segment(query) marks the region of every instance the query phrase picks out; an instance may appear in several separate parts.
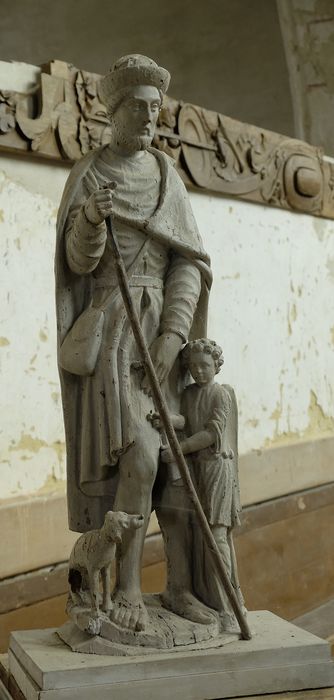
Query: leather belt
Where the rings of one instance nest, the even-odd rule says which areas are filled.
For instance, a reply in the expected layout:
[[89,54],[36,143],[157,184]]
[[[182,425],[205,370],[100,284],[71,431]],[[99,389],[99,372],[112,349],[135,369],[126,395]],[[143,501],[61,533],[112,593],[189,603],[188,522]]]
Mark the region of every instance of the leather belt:
[[[145,275],[132,275],[129,280],[129,287],[149,287],[158,289],[162,289],[164,285],[164,281],[157,277]],[[95,279],[95,288],[105,288],[107,289],[116,287],[116,285],[110,283],[108,279],[103,277]]]

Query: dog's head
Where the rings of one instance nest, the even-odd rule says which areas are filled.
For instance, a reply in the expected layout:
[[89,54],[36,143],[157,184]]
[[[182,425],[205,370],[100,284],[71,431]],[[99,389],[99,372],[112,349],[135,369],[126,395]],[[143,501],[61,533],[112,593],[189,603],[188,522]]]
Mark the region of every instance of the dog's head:
[[106,513],[103,527],[108,538],[116,543],[121,543],[124,530],[133,529],[137,529],[143,526],[144,520],[143,515],[139,514],[135,514],[131,515],[121,511],[109,511]]

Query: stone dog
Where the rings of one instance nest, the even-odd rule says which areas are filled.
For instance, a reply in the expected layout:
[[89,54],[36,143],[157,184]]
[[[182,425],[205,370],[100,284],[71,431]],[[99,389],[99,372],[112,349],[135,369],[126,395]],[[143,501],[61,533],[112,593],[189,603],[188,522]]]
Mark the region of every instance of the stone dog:
[[83,605],[85,601],[85,591],[89,590],[92,610],[98,614],[100,597],[99,586],[101,573],[103,595],[102,602],[102,608],[106,613],[111,606],[110,588],[111,564],[115,556],[116,544],[121,544],[124,531],[130,529],[137,529],[142,527],[144,520],[142,515],[130,515],[121,511],[108,511],[105,516],[104,522],[101,528],[89,531],[81,535],[76,542],[70,555],[68,580],[70,585],[70,598],[75,605]]

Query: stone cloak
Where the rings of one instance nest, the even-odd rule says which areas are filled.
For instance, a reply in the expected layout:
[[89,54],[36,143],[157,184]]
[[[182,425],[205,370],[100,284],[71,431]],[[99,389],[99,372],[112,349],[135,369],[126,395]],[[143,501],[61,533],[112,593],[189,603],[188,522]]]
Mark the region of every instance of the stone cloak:
[[[201,273],[201,292],[189,337],[192,339],[206,336],[207,310],[209,289],[212,281],[209,258],[204,251],[185,188],[174,168],[172,160],[165,154],[152,148],[150,150],[158,159],[161,170],[160,198],[157,209],[148,220],[121,219],[124,223],[128,223],[175,250],[178,254],[193,262]],[[101,526],[106,511],[112,508],[113,497],[108,494],[101,496],[86,495],[80,488],[80,454],[78,447],[81,441],[81,403],[82,383],[86,378],[70,374],[59,366],[66,440],[67,462],[67,488],[69,523],[70,529],[80,532]],[[58,352],[65,335],[82,312],[90,303],[94,287],[93,275],[78,275],[71,271],[67,263],[64,243],[68,214],[82,179],[101,153],[104,146],[89,153],[75,164],[66,183],[58,214],[55,267]],[[114,492],[116,492],[118,477],[117,466],[113,472]],[[95,424],[92,420],[92,431]]]

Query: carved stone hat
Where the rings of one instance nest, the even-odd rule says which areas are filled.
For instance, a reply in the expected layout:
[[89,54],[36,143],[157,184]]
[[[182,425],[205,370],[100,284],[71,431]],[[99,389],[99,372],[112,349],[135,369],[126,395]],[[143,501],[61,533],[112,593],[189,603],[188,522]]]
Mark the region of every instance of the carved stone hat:
[[139,85],[152,85],[159,89],[162,93],[166,93],[170,82],[170,75],[167,70],[159,66],[149,57],[138,54],[131,54],[118,59],[109,73],[101,79],[99,87],[100,96],[103,101],[111,110],[115,107],[119,100],[120,92],[129,87]]

